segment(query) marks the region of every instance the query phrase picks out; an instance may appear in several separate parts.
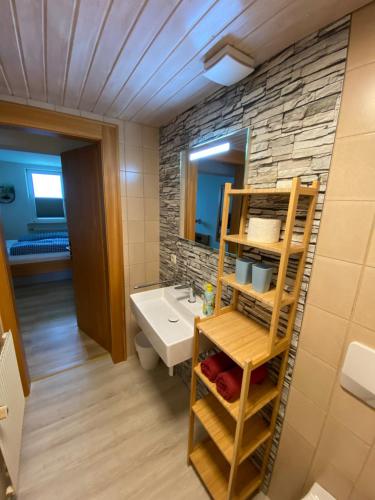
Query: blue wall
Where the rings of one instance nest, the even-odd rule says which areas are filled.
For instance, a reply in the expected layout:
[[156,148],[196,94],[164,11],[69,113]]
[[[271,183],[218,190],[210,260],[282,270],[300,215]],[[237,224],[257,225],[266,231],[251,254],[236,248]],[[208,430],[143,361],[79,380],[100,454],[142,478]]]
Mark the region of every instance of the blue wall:
[[196,223],[195,231],[199,233],[210,235],[210,247],[215,248],[219,248],[219,243],[216,239],[216,231],[220,199],[221,188],[225,182],[229,182],[234,183],[234,177],[208,174],[206,173],[198,173],[198,181],[196,211],[196,219],[200,219],[203,220],[201,224]]
[[[32,223],[34,214],[28,195],[26,169],[36,168],[40,170],[51,171],[61,170],[61,164],[60,157],[56,156],[10,151],[4,156],[0,150],[0,185],[3,184],[9,184],[15,186],[16,197],[15,202],[8,204],[0,204],[0,220],[3,226],[5,239],[10,239],[15,240],[28,233],[28,229],[27,224]],[[37,164],[26,163],[28,159],[35,160],[36,158],[40,160]],[[7,161],[1,160],[6,157],[19,162]],[[16,153],[13,157],[10,153]]]

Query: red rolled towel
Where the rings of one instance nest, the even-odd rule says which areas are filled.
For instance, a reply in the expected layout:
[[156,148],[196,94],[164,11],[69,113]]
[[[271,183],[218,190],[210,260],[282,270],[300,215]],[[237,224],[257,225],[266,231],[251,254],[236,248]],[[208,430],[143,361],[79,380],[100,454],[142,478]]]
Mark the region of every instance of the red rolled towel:
[[[243,371],[240,367],[237,366],[229,370],[221,373],[217,376],[216,383],[216,387],[219,394],[225,399],[229,402],[233,402],[239,397],[241,390],[241,385],[242,381]],[[267,373],[267,369],[265,365],[261,365],[261,366],[257,368],[251,373],[250,382],[252,384],[261,384],[266,377]]]
[[229,370],[221,373],[217,376],[216,381],[216,387],[219,394],[227,401],[232,402],[236,400],[240,395],[243,372],[242,368],[237,366]]
[[264,364],[252,371],[250,379],[250,383],[253,384],[260,384],[263,382],[267,375],[267,366]]
[[220,373],[234,367],[235,365],[234,361],[228,356],[224,352],[220,352],[207,358],[201,363],[201,370],[204,375],[212,382],[214,382],[219,374]]

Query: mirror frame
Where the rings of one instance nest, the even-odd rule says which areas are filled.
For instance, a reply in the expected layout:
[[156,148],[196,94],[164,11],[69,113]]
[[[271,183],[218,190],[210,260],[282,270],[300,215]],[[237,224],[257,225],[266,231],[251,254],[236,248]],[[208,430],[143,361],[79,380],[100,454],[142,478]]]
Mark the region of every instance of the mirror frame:
[[[201,142],[194,143],[195,141],[188,143],[188,148],[181,151],[180,154],[180,208],[179,231],[179,238],[190,242],[203,248],[213,251],[218,251],[215,248],[199,243],[192,239],[187,238],[185,235],[185,214],[187,209],[186,206],[187,200],[186,195],[189,188],[187,184],[187,169],[190,164],[189,159],[189,155],[192,150],[218,141],[223,140],[245,130],[246,134],[245,165],[244,166],[244,187],[249,183],[245,182],[248,180],[249,168],[250,131],[250,127],[244,127],[223,135]],[[229,254],[231,252],[225,252]]]

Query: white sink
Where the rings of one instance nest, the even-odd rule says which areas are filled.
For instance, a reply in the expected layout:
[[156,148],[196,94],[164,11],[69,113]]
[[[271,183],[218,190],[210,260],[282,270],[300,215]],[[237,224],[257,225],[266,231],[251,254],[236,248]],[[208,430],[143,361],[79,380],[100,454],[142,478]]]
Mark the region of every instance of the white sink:
[[174,286],[163,288],[132,294],[130,296],[132,310],[139,325],[151,343],[154,348],[168,367],[171,367],[192,357],[193,334],[194,318],[202,314],[202,301],[200,297],[196,296],[196,302],[192,304],[188,302],[189,294],[188,289],[176,290]]

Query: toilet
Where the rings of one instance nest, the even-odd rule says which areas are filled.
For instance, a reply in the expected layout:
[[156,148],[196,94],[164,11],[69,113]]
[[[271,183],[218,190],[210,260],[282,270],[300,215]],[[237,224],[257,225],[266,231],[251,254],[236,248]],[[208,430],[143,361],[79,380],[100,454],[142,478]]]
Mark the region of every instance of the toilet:
[[304,496],[302,500],[337,500],[321,486],[317,483],[314,483],[309,491],[306,496]]

